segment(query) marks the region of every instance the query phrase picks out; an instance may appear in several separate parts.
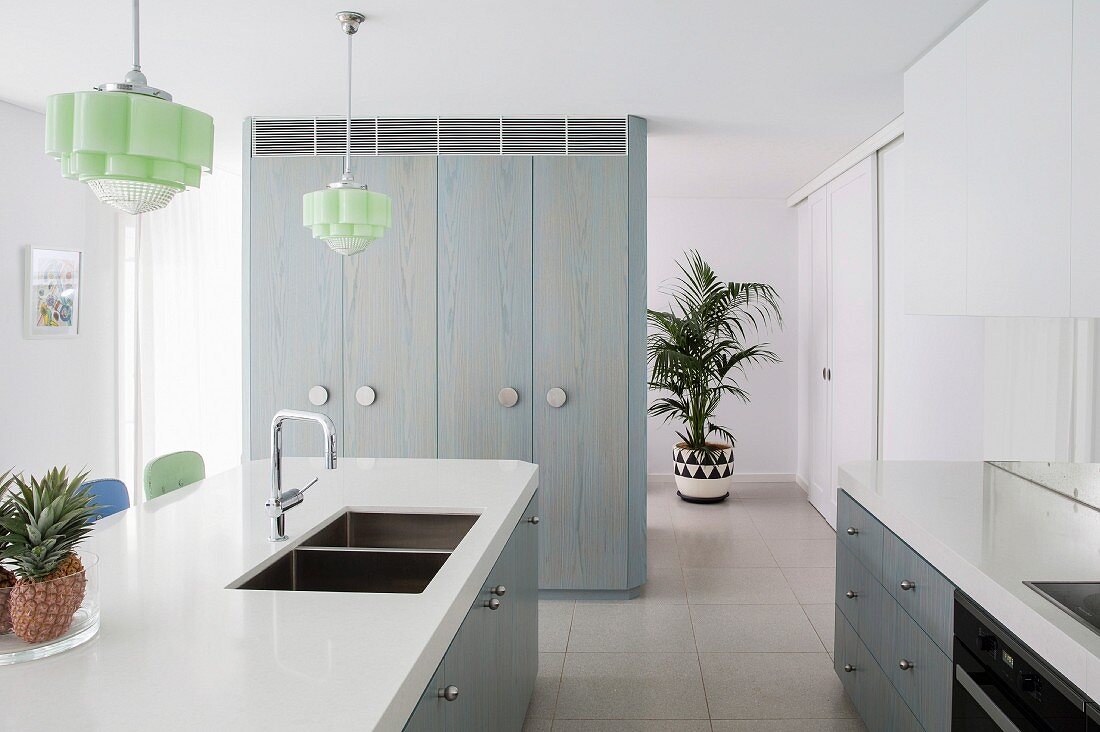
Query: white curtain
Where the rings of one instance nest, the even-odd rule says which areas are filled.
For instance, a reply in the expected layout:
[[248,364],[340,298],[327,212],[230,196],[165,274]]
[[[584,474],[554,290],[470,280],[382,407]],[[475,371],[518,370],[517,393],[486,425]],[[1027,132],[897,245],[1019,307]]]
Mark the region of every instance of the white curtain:
[[129,229],[131,262],[127,263],[126,246],[122,259],[123,292],[129,289],[133,312],[129,328],[122,327],[120,358],[123,387],[132,389],[132,398],[119,400],[128,414],[120,415],[121,435],[131,443],[120,448],[120,464],[134,486],[135,501],[141,501],[140,485],[143,466],[154,457],[179,450],[195,450],[205,458],[208,476],[234,466],[241,461],[241,356],[242,352],[241,309],[241,177],[217,170],[213,175],[203,177],[201,188],[182,193],[165,209],[141,216]]

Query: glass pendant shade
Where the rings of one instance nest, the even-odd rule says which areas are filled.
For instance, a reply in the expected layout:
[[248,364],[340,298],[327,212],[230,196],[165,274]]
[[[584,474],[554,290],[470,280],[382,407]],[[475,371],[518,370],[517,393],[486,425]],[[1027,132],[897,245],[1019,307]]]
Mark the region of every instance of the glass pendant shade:
[[46,153],[60,161],[63,177],[87,183],[100,200],[132,215],[162,208],[179,192],[188,187],[199,187],[202,173],[211,171],[213,150],[213,121],[211,116],[197,110],[152,96],[118,91],[89,91],[52,95],[47,99]]
[[303,224],[311,229],[314,237],[323,240],[335,252],[345,255],[357,254],[381,237],[392,224],[392,208],[390,196],[357,187],[335,187],[306,193],[303,197]]

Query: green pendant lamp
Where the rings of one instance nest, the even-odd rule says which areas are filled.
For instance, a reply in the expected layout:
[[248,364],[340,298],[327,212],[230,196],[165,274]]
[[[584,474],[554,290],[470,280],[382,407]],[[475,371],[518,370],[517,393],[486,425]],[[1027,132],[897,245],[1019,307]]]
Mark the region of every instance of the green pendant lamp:
[[367,190],[366,186],[357,185],[351,173],[351,104],[352,38],[365,18],[361,13],[346,11],[337,14],[343,31],[348,37],[348,80],[346,136],[346,150],[343,175],[339,181],[330,184],[324,189],[303,194],[303,223],[312,230],[313,236],[324,241],[334,252],[344,255],[358,254],[383,235],[392,222],[391,201],[388,196]]
[[139,23],[139,1],[133,0],[132,22],[133,44],[133,67],[122,82],[100,84],[95,90],[51,95],[47,100],[46,153],[60,161],[62,176],[86,183],[101,201],[130,214],[138,214],[162,208],[187,187],[199,187],[202,172],[210,173],[213,153],[213,119],[205,113],[172,102],[170,93],[149,86],[140,66]]

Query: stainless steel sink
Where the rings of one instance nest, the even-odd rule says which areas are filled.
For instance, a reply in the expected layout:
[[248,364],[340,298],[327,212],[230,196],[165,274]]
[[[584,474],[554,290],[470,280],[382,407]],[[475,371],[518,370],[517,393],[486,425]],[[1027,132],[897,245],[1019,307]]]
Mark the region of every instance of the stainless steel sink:
[[450,551],[455,549],[480,516],[475,514],[358,512],[348,511],[315,531],[302,542],[301,546],[314,547],[343,547],[436,550]]
[[336,549],[297,547],[247,581],[234,585],[234,589],[331,592],[398,593],[421,593],[450,556],[450,551],[375,551],[359,549]]

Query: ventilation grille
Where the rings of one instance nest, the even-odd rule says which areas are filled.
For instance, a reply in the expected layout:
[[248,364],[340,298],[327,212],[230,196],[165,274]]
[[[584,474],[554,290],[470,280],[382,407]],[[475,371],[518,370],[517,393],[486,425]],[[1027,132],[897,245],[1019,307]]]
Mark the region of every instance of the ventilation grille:
[[[351,128],[351,147],[354,155],[627,155],[627,118],[538,118],[498,117],[494,118],[353,118]],[[252,156],[340,156],[346,151],[347,119],[335,117],[252,118]]]

